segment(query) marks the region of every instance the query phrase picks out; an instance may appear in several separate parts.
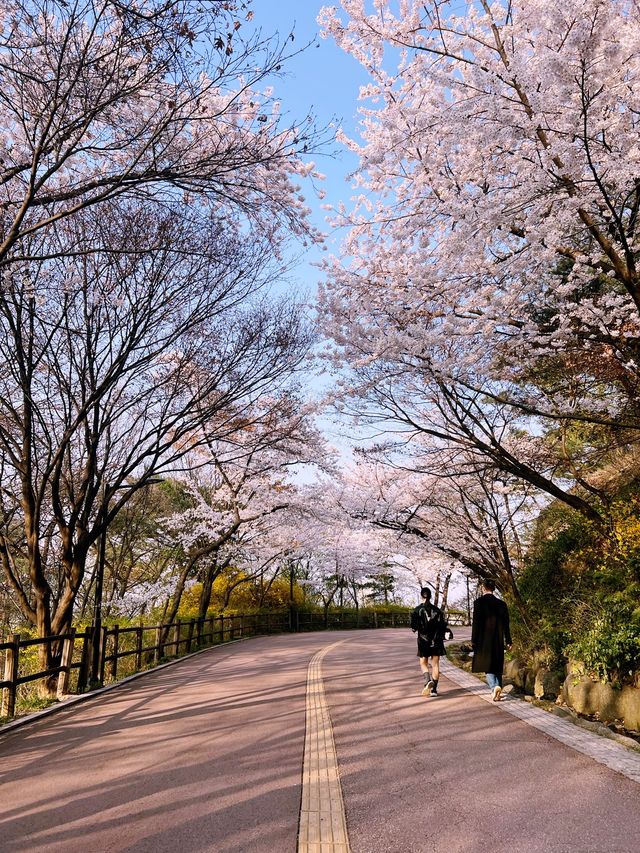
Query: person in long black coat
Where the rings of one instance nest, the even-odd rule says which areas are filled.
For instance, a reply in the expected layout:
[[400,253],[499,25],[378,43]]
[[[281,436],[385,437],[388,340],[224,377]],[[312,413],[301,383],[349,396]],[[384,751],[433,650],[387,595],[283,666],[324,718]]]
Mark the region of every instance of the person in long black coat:
[[510,634],[508,609],[505,602],[495,597],[495,582],[488,579],[482,582],[483,595],[475,601],[472,624],[473,672],[484,672],[495,702],[501,699],[505,646],[510,649],[512,640]]

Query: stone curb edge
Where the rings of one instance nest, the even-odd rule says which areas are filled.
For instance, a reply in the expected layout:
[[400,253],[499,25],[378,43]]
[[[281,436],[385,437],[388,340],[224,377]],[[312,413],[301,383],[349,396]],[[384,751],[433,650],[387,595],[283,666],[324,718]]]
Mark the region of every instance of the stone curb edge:
[[[581,717],[574,712],[564,711],[564,707],[552,708],[546,708],[537,703],[515,695],[510,692],[503,693],[503,699],[522,703],[562,720],[602,738],[615,742],[636,754],[640,752],[640,744],[632,738],[612,731],[602,723],[597,723],[591,720]],[[470,674],[451,659],[447,655],[446,659],[447,663],[466,675]],[[479,684],[483,685],[483,679],[477,678]],[[475,674],[471,674],[475,678]]]

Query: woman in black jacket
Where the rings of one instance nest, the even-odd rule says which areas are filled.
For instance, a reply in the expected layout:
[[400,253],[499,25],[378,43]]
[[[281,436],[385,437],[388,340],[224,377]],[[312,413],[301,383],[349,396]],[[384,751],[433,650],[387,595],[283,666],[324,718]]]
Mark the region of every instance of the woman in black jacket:
[[446,619],[442,611],[431,603],[431,590],[425,586],[421,590],[422,603],[411,612],[411,629],[418,634],[417,641],[418,649],[417,653],[424,678],[423,696],[438,697],[439,665],[440,656],[445,655],[444,639],[447,634],[453,636],[449,630]]

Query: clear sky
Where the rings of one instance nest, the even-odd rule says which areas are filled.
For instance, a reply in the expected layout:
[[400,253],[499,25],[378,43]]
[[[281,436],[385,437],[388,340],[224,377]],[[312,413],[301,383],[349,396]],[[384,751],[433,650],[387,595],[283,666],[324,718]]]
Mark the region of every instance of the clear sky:
[[[320,39],[316,18],[323,3],[319,0],[254,0],[251,7],[254,13],[252,24],[263,31],[264,36],[277,32],[283,41],[293,30],[294,38],[289,47],[294,50],[311,45],[285,64],[283,77],[274,81],[275,96],[281,101],[283,113],[293,121],[302,120],[311,112],[319,128],[334,122],[336,127],[341,126],[350,134],[356,131],[359,87],[368,81],[366,75],[358,62],[337,47],[332,39]],[[318,170],[327,177],[321,185],[327,196],[322,202],[304,187],[308,204],[313,210],[312,218],[315,224],[328,234],[327,251],[338,255],[341,238],[340,232],[330,232],[326,211],[320,207],[324,203],[348,202],[352,192],[347,176],[357,165],[357,158],[337,143],[327,146],[326,154],[312,155]],[[316,265],[324,253],[313,246],[301,258],[289,276],[290,284],[312,299],[322,274]],[[344,433],[351,433],[351,425],[338,422],[329,414],[320,418],[319,425],[330,441],[349,458],[348,443],[344,441]],[[312,394],[321,395],[332,381],[326,377],[311,377],[307,387]]]
[[[275,82],[275,94],[282,102],[283,112],[300,121],[310,112],[315,116],[319,127],[325,126],[333,121],[350,133],[354,131],[357,123],[356,113],[359,87],[366,82],[366,75],[357,62],[337,47],[331,39],[320,39],[316,18],[323,3],[318,0],[254,0],[252,7],[254,14],[253,24],[262,29],[265,35],[276,32],[284,39],[293,30],[294,40],[290,45],[292,49],[310,46],[286,63],[284,77]],[[326,193],[325,203],[336,203],[341,200],[348,201],[351,192],[345,176],[357,166],[357,159],[349,152],[334,144],[325,155],[313,155],[318,170],[327,176],[322,187]],[[313,219],[316,224],[327,231],[326,212],[319,207],[321,203],[309,196],[308,201],[314,212]],[[305,268],[303,278],[313,286],[319,277],[318,270]],[[339,239],[335,235],[329,242],[329,249],[337,252]]]

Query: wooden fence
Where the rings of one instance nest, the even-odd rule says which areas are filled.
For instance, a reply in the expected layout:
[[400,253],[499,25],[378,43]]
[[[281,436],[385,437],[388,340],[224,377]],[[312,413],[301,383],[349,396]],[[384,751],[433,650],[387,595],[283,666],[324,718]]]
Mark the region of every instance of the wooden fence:
[[[165,659],[178,657],[206,647],[246,637],[293,631],[303,631],[401,627],[410,625],[410,614],[366,611],[360,613],[331,611],[327,614],[294,611],[285,612],[214,616],[204,619],[180,620],[168,625],[121,627],[117,625],[102,627],[99,640],[99,672],[96,684],[90,684],[91,663],[95,629],[88,627],[81,632],[76,631],[43,639],[22,639],[19,634],[13,634],[0,644],[0,664],[4,656],[4,674],[0,684],[2,692],[1,718],[15,717],[19,686],[49,678],[55,685],[57,698],[61,699],[71,693],[81,693],[91,688],[114,681],[158,664]],[[33,671],[33,654],[46,644],[55,645],[56,665],[48,669]],[[450,624],[460,624],[452,613],[449,618]]]

